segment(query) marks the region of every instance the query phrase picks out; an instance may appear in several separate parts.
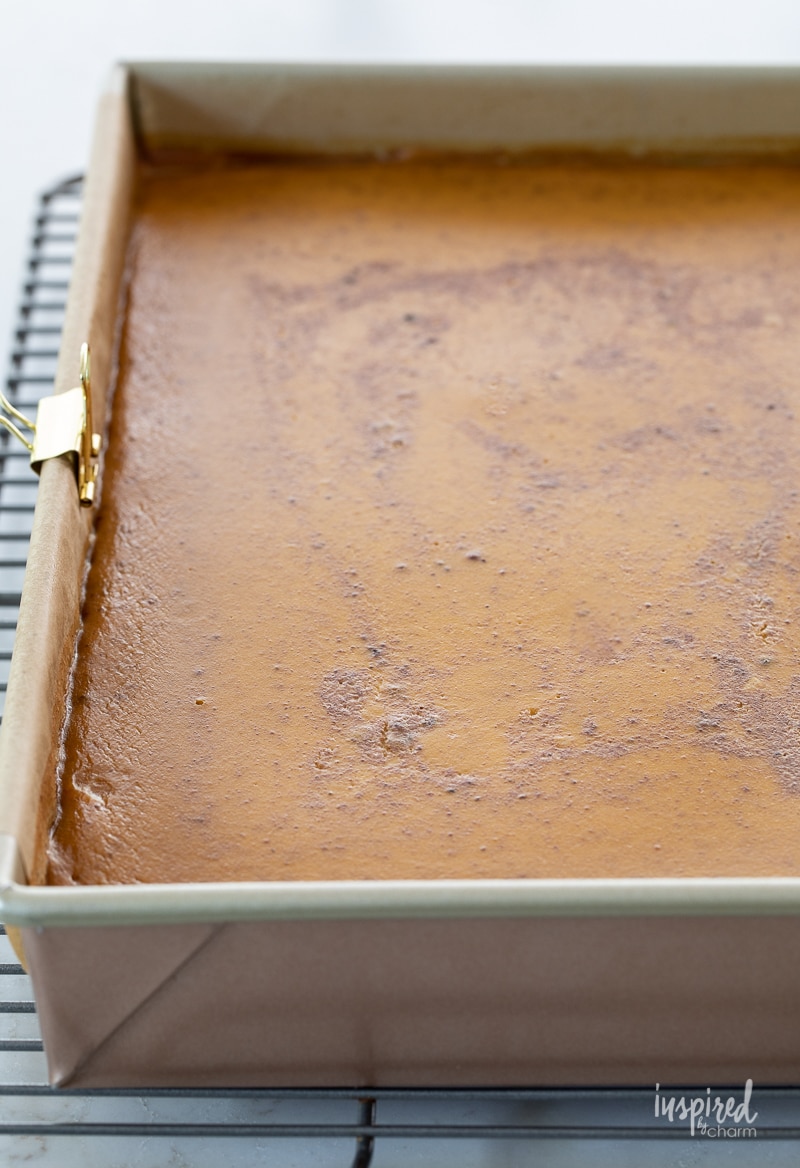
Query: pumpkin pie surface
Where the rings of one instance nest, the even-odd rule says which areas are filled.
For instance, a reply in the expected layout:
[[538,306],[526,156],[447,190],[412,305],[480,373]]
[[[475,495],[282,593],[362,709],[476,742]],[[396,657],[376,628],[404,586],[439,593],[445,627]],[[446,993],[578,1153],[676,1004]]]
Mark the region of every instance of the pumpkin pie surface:
[[135,211],[121,357],[67,725],[48,880],[54,883],[518,877],[790,875],[800,874],[800,502],[798,332],[800,249],[800,171],[782,164],[703,166],[477,159],[385,162],[293,162],[143,172]]

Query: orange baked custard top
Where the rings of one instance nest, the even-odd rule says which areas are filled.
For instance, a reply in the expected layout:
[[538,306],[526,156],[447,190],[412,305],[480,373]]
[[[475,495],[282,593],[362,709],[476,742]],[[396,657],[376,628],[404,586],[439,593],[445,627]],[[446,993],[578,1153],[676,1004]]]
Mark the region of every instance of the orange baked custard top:
[[800,874],[800,447],[796,412],[800,403],[800,171],[787,165],[686,167],[475,160],[297,163],[144,173],[135,214],[122,353],[64,749],[59,813],[50,848],[51,882]]

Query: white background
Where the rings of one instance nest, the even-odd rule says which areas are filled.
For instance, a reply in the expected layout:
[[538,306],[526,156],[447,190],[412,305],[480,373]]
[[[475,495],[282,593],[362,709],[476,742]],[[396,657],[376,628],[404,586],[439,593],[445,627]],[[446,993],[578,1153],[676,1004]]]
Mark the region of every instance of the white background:
[[175,0],[0,0],[0,155],[4,163],[0,183],[0,363],[7,349],[33,199],[37,190],[86,165],[95,100],[113,61],[120,59],[262,59],[308,61],[586,63],[701,63],[800,64],[800,0],[329,0],[227,0],[217,3]]

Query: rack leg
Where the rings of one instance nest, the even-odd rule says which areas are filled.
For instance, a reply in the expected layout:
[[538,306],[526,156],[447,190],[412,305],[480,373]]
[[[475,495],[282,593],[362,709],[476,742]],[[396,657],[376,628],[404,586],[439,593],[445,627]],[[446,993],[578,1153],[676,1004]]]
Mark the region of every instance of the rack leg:
[[[374,1148],[374,1135],[362,1135],[357,1137],[355,1157],[351,1168],[368,1168],[372,1160]],[[368,1098],[360,1099],[359,1126],[374,1126],[377,1106],[376,1100]]]

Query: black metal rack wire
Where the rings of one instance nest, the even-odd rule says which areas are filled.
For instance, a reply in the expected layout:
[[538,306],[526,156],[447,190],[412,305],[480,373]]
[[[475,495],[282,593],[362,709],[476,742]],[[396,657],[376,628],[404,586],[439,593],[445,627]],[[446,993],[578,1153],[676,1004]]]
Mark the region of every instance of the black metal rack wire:
[[[690,1126],[655,1118],[651,1089],[425,1090],[116,1090],[57,1091],[46,1085],[43,1056],[30,984],[14,957],[0,925],[0,1140],[29,1137],[39,1141],[65,1138],[159,1140],[213,1141],[215,1148],[248,1142],[249,1158],[235,1163],[298,1163],[294,1158],[281,1160],[265,1150],[283,1141],[310,1141],[328,1151],[314,1163],[369,1165],[380,1150],[394,1148],[386,1163],[424,1163],[419,1157],[427,1147],[432,1165],[464,1164],[464,1140],[485,1148],[480,1163],[527,1164],[541,1162],[542,1141],[576,1141],[596,1148],[585,1160],[575,1155],[569,1163],[614,1163],[615,1141],[691,1140]],[[81,176],[68,179],[42,194],[37,210],[5,392],[17,408],[30,414],[53,383],[80,208]],[[4,701],[38,481],[26,465],[28,455],[3,432],[0,441],[0,710]],[[800,1088],[757,1089],[753,1100],[759,1112],[757,1142],[800,1139]],[[513,1144],[521,1158],[490,1158],[489,1148]],[[726,1138],[706,1143],[703,1157],[721,1147]],[[63,1156],[55,1150],[47,1163],[63,1164]],[[610,1152],[608,1162],[597,1151],[601,1146]],[[121,1163],[115,1150],[108,1162]],[[637,1163],[645,1163],[644,1147]]]

